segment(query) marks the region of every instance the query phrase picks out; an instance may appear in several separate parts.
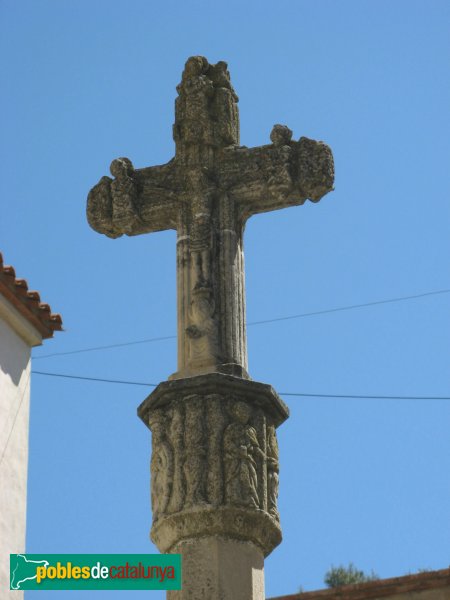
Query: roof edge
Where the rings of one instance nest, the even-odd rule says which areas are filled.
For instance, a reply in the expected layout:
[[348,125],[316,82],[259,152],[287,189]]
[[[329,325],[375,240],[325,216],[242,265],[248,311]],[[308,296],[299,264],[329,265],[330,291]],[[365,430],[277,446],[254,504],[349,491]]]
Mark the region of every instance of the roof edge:
[[381,579],[359,584],[355,584],[326,589],[311,591],[289,595],[273,597],[267,600],[373,600],[397,594],[412,592],[418,592],[443,588],[447,586],[450,588],[450,568],[434,571],[428,571],[421,573],[385,579]]
[[35,291],[30,291],[26,280],[16,278],[15,269],[11,266],[4,265],[2,255],[0,252],[0,293],[25,320],[38,332],[42,339],[47,339],[53,337],[54,331],[62,331],[62,317],[57,313],[52,313],[49,305],[41,301],[39,293]]

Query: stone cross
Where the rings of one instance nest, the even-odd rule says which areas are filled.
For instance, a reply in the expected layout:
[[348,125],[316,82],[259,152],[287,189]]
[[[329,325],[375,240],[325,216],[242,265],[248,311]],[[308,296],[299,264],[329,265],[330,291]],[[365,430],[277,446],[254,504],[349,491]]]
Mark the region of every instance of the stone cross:
[[173,229],[177,230],[178,370],[168,381],[161,383],[139,407],[138,414],[152,432],[151,489],[153,518],[151,538],[162,552],[180,552],[183,556],[183,591],[167,593],[169,600],[264,600],[263,560],[282,539],[277,504],[279,467],[276,428],[288,417],[288,409],[271,386],[253,381],[248,376],[245,317],[243,234],[246,221],[251,215],[305,203],[306,198],[315,202],[332,189],[334,173],[332,153],[327,145],[303,137],[293,142],[291,129],[283,125],[274,125],[268,145],[252,148],[239,145],[238,99],[232,87],[225,61],[211,66],[204,57],[189,57],[177,90],[173,135],[176,146],[175,157],[165,165],[135,169],[127,157],[112,161],[110,169],[114,179],[104,176],[88,195],[87,218],[93,229],[112,238]]
[[175,157],[166,165],[135,169],[128,158],[115,159],[111,165],[111,174],[116,178],[103,177],[89,194],[87,213],[90,225],[97,231],[113,238],[123,235],[135,235],[169,229],[177,230],[178,363],[178,372],[172,377],[179,378],[210,372],[221,372],[248,378],[245,315],[243,236],[246,219],[255,214],[301,204],[307,199],[317,202],[333,186],[333,158],[327,145],[303,137],[298,142],[292,141],[292,132],[286,126],[275,125],[271,133],[271,144],[253,149],[239,145],[238,99],[231,85],[226,63],[209,64],[205,58],[196,56],[187,61],[175,104],[175,121],[173,132],[176,148]]

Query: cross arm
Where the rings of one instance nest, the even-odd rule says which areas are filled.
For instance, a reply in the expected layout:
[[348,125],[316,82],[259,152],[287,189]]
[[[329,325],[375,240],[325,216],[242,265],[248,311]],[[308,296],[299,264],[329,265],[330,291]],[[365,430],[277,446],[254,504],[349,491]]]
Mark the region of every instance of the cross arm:
[[277,125],[273,128],[271,136],[272,144],[255,148],[231,147],[224,152],[221,174],[222,183],[230,196],[234,198],[240,215],[243,221],[255,214],[302,204],[308,199],[316,203],[327,193],[333,189],[334,175],[334,168],[332,152],[326,144],[303,137],[297,142],[291,140],[292,132],[285,126]]
[[114,159],[109,170],[115,179],[105,176],[89,192],[87,203],[87,218],[90,225],[95,231],[102,233],[112,238],[117,238],[124,234],[129,235],[135,235],[176,228],[177,216],[177,196],[174,189],[174,172],[172,161],[164,165],[135,170],[130,160],[126,158]]

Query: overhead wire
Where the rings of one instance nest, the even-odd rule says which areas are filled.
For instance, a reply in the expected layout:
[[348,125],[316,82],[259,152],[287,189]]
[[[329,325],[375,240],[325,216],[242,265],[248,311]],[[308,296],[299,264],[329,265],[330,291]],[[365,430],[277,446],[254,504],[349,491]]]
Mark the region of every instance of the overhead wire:
[[[409,396],[387,395],[366,395],[344,394],[327,394],[296,392],[279,392],[280,396],[314,397],[331,398],[369,399],[385,399],[408,400],[450,400],[450,396]],[[52,373],[32,370],[32,374],[47,376],[90,381],[114,384],[133,385],[151,387],[157,387],[158,384],[153,383],[111,379],[56,373]]]
[[[449,293],[450,289],[444,289],[440,290],[418,294],[358,304],[350,305],[328,309],[278,317],[274,318],[249,322],[246,326],[252,326],[313,316],[350,310],[384,304],[411,300],[429,296]],[[52,357],[83,353],[104,350],[121,347],[155,342],[172,339],[176,339],[176,335],[163,336],[99,346],[90,347],[76,350],[51,353],[38,356],[33,356],[33,361]]]

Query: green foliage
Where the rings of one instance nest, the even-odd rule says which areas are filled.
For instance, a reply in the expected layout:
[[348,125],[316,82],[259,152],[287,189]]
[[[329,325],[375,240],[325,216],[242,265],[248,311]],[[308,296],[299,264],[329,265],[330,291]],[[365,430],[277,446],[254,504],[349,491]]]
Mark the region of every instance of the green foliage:
[[341,566],[335,567],[332,566],[329,571],[325,574],[324,581],[329,588],[333,588],[351,584],[362,583],[379,579],[379,578],[373,571],[368,575],[354,566],[353,563],[349,563],[348,567]]

